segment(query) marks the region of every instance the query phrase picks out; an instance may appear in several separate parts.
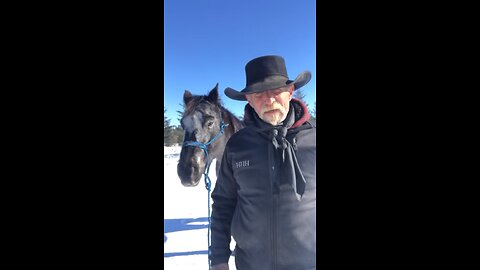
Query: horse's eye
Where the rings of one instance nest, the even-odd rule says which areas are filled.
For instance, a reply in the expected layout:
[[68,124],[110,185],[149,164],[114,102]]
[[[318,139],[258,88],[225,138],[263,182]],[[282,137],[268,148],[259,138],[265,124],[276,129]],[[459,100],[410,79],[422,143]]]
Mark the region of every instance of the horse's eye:
[[213,121],[211,121],[207,122],[207,124],[208,128],[212,128],[213,126]]

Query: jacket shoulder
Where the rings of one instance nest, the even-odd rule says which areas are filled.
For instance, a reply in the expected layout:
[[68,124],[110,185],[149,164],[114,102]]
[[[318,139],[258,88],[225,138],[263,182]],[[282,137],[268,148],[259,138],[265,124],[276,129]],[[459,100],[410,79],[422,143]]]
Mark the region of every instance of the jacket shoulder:
[[244,127],[232,135],[229,139],[227,143],[227,146],[233,144],[231,143],[235,144],[241,140],[244,136],[249,135],[251,136],[252,131],[253,132],[250,128],[246,127]]

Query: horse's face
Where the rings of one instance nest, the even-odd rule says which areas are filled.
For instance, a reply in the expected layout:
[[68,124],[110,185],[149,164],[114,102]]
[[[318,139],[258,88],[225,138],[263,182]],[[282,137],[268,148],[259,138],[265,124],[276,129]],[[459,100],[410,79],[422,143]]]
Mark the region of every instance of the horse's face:
[[[221,117],[218,105],[218,83],[217,86],[210,92],[208,96],[197,97],[193,97],[190,92],[185,91],[184,98],[185,106],[186,110],[183,115],[181,121],[182,128],[184,129],[184,142],[197,142],[205,144],[209,142],[220,130]],[[187,146],[183,145],[181,150],[179,162],[177,166],[177,173],[181,181],[184,186],[197,186],[207,165],[206,154],[202,148],[194,146]],[[217,152],[215,148],[216,142],[207,146],[209,161],[216,157]]]

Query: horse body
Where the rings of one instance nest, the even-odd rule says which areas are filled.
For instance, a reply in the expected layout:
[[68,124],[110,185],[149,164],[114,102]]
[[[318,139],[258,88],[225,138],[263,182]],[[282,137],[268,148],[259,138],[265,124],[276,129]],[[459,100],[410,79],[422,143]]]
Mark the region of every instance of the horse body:
[[[184,101],[184,111],[180,122],[184,131],[184,143],[181,150],[179,162],[177,166],[177,173],[181,181],[184,186],[197,186],[205,170],[206,166],[209,166],[212,160],[216,159],[216,173],[218,175],[225,146],[229,138],[236,132],[244,127],[243,123],[229,111],[222,106],[218,94],[218,84],[206,95],[201,96],[193,95],[186,89],[183,97]],[[200,147],[189,145],[188,142],[197,142],[205,146],[208,153],[208,161],[205,151]],[[226,125],[222,131],[222,123]]]

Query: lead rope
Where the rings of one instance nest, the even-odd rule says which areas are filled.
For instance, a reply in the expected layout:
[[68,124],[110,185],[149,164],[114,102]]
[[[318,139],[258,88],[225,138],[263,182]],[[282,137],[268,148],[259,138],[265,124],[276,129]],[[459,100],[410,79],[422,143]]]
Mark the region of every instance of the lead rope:
[[221,135],[224,133],[224,129],[230,124],[225,124],[222,119],[220,126],[220,131],[208,142],[204,144],[196,141],[187,141],[183,143],[183,146],[188,146],[199,147],[205,152],[206,158],[206,164],[204,172],[204,176],[205,186],[207,190],[208,202],[208,236],[207,234],[208,242],[208,255],[207,257],[209,269],[211,268],[210,262],[211,248],[210,250],[211,242],[210,236],[211,228],[211,214],[210,216],[211,210],[210,198],[211,190],[211,181],[208,175],[211,162],[209,163],[207,146],[217,139]]

